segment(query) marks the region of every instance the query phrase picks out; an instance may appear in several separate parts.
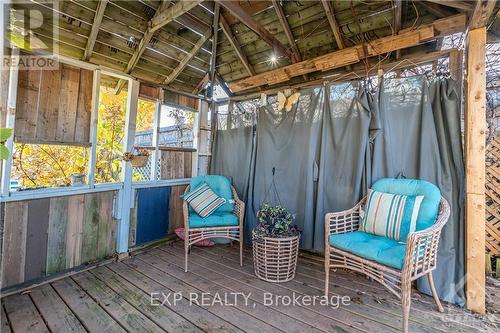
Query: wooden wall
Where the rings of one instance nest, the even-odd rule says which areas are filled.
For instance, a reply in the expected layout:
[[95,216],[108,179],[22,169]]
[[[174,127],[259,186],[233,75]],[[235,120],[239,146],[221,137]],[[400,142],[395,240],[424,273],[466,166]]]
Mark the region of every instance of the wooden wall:
[[174,148],[167,147],[161,148],[160,167],[160,179],[164,180],[173,179],[190,178],[192,174],[192,156],[195,149]]
[[76,144],[89,145],[93,76],[93,71],[79,68],[64,64],[60,64],[60,70],[19,70],[17,101],[16,109],[15,142],[42,143]]
[[165,90],[164,95],[164,103],[167,104],[173,105],[177,105],[181,107],[186,107],[196,111],[198,110],[198,105],[199,99],[183,95],[167,90]]
[[115,251],[115,232],[116,222],[112,215],[115,191],[105,192],[3,203],[0,224],[3,230],[1,277],[1,287],[4,288],[63,271],[80,265],[89,263],[113,255]]

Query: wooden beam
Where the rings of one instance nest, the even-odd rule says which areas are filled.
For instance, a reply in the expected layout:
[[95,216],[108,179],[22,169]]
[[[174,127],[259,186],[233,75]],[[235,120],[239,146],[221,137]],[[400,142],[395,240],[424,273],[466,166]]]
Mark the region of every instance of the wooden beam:
[[204,88],[209,81],[209,73],[207,72],[206,74],[200,81],[194,89],[193,88],[192,94],[197,94]]
[[215,79],[215,74],[217,54],[218,32],[219,27],[220,9],[220,5],[217,3],[215,3],[214,12],[214,16],[212,26],[212,51],[210,63],[210,80],[211,84],[210,95],[209,97],[212,98],[213,94],[214,85]]
[[409,56],[397,61],[393,61],[381,64],[377,61],[370,62],[367,69],[365,64],[356,64],[353,71],[341,72],[322,76],[318,78],[317,76],[309,81],[292,84],[286,84],[252,93],[234,95],[234,96],[229,99],[236,101],[257,98],[263,93],[268,95],[272,95],[283,89],[294,89],[317,86],[326,83],[359,79],[361,77],[367,77],[377,75],[379,69],[385,72],[392,71],[401,70],[430,63],[449,56],[454,52],[460,52],[456,49],[448,49],[422,54],[416,54]]
[[476,5],[472,14],[469,21],[469,27],[471,30],[486,26],[492,14],[495,7],[496,1],[494,0],[480,0],[476,1]]
[[179,64],[172,72],[163,83],[166,85],[171,83],[178,76],[191,60],[199,51],[207,40],[212,36],[212,29],[209,29],[196,43],[185,57],[181,60]]
[[484,257],[485,251],[485,172],[486,118],[486,77],[485,72],[486,46],[486,27],[470,30],[467,36],[466,56],[465,116],[464,120],[465,130],[466,204],[465,222],[466,226],[466,288],[467,308],[472,311],[485,314],[485,261]]
[[330,1],[326,0],[321,0],[321,1],[331,29],[333,33],[335,40],[339,49],[344,49],[345,45],[341,36],[339,26],[335,17],[334,11]]
[[293,57],[292,62],[296,63],[302,60],[300,52],[296,44],[295,39],[288,23],[286,16],[282,7],[277,0],[272,0],[272,2],[279,20],[283,28],[289,44],[291,48]]
[[218,3],[225,8],[241,21],[244,24],[258,35],[263,40],[276,52],[280,55],[286,56],[288,59],[293,60],[293,53],[278,40],[268,31],[260,24],[253,19],[236,1],[220,0],[215,0],[216,3]]
[[304,61],[286,66],[234,82],[229,84],[231,91],[236,92],[258,87],[266,84],[271,85],[287,81],[294,77],[317,71],[325,71],[357,63],[363,59],[414,46],[444,35],[465,30],[466,19],[465,15],[461,14],[444,19],[438,20],[413,30],[402,30],[398,36],[390,36],[374,40],[366,44],[357,45]]
[[203,2],[203,0],[199,0],[191,1],[182,0],[175,3],[172,7],[161,10],[157,11],[158,15],[156,14],[151,20],[149,25],[152,32],[155,32],[178,17],[187,12],[199,4]]
[[103,0],[98,2],[93,21],[91,31],[88,38],[84,54],[82,60],[87,61],[90,59],[94,46],[99,30],[104,14],[108,1],[109,0]]
[[[170,7],[171,0],[163,0],[161,3],[152,19],[148,23],[148,27],[144,33],[143,37],[128,63],[124,73],[131,73],[149,44],[150,40],[154,36],[155,32],[172,21],[179,16],[183,14],[197,5],[202,2],[202,0],[192,1],[180,1]],[[125,80],[120,80],[115,88],[115,93],[118,94],[126,83]]]
[[239,43],[235,36],[233,34],[229,25],[223,15],[221,14],[219,19],[219,23],[226,37],[233,48],[239,59],[242,63],[245,68],[251,76],[255,75],[255,71],[252,65],[250,64]]
[[[393,35],[397,35],[401,29],[402,25],[402,4],[401,0],[395,0],[394,2],[393,15]],[[401,50],[397,50],[396,53],[396,59],[399,59],[401,55]]]
[[452,8],[464,11],[469,11],[473,9],[473,4],[471,4],[471,1],[456,1],[444,0],[446,1],[440,0],[425,0],[425,1],[438,4]]

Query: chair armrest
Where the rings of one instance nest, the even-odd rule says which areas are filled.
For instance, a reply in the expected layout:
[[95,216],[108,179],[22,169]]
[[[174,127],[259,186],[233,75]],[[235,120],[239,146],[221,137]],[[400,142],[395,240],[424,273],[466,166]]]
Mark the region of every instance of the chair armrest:
[[439,213],[436,222],[430,228],[408,234],[403,271],[405,270],[412,280],[424,275],[435,269],[437,261],[437,254],[440,237],[442,230],[450,215],[450,211],[449,204],[443,199],[442,199]]
[[233,214],[235,214],[238,218],[241,224],[243,223],[245,208],[245,203],[241,200],[240,200],[236,191],[233,186],[231,188],[233,196],[234,203]]
[[363,207],[366,201],[366,196],[352,208],[348,210],[340,211],[342,212],[327,213],[325,216],[325,236],[333,234],[339,234],[356,231],[359,227],[360,213],[361,208]]
[[[182,200],[183,204],[183,213],[184,227],[186,231],[188,228],[189,223],[188,222],[189,214],[188,205],[186,201],[184,200]],[[184,194],[187,194],[190,190],[190,186],[188,185],[185,190]]]

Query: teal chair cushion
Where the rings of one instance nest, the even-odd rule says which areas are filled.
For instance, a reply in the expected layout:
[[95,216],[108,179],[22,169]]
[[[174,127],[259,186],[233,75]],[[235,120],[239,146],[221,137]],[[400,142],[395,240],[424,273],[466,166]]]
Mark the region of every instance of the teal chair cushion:
[[[212,190],[220,197],[226,199],[226,203],[217,208],[214,213],[232,213],[234,208],[233,199],[231,188],[231,184],[228,178],[223,176],[213,175],[208,175],[204,176],[198,176],[191,179],[190,186],[191,191],[206,182]],[[194,214],[194,211],[189,205],[189,212]]]
[[416,231],[426,229],[434,224],[438,213],[441,196],[440,191],[437,186],[427,181],[415,179],[401,179],[385,178],[377,180],[372,186],[372,190],[394,194],[400,194],[410,196],[424,195],[424,199],[421,203],[416,225]]
[[189,227],[192,228],[218,227],[221,226],[235,226],[239,224],[239,221],[237,216],[231,213],[220,213],[216,212],[204,218],[200,217],[199,215],[194,212],[189,215]]
[[374,235],[360,231],[353,232],[340,234],[331,234],[329,240],[330,245],[342,250],[349,252],[363,258],[380,263],[380,264],[401,270],[403,266],[405,253],[405,244],[396,241],[388,238]]

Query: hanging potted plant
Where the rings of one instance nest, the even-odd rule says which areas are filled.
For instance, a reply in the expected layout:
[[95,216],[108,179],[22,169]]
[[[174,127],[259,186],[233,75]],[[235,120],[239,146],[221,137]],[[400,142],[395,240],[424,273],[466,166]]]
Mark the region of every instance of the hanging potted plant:
[[124,153],[122,159],[125,161],[129,161],[133,167],[145,167],[149,158],[150,153],[148,149],[142,148],[137,148],[132,152],[128,152]]
[[253,249],[254,269],[256,276],[263,280],[270,282],[284,282],[292,280],[295,275],[298,253],[300,233],[301,232],[297,225],[292,224],[296,218],[281,205],[273,206],[264,203],[257,214],[258,219],[258,223],[252,234],[253,242]]

